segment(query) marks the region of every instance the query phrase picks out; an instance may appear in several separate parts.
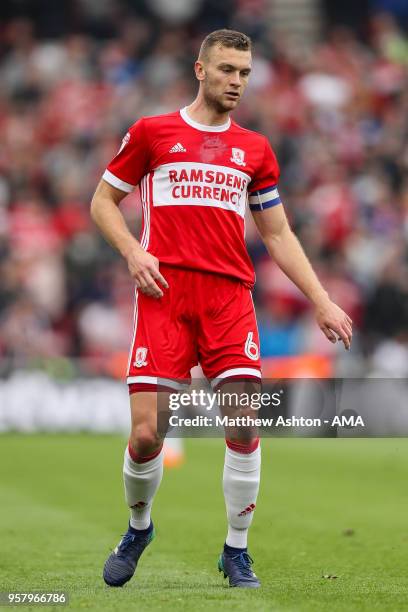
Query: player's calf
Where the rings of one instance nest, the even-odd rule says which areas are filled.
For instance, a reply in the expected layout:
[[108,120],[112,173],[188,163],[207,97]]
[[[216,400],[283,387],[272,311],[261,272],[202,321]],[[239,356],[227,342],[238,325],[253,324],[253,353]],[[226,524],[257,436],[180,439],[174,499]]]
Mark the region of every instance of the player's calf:
[[226,440],[226,450],[224,467],[223,484],[228,523],[228,531],[223,553],[220,557],[218,565],[219,571],[223,571],[224,577],[228,577],[230,586],[236,587],[255,588],[261,585],[251,568],[253,562],[247,551],[247,543],[248,531],[251,524],[255,508],[259,486],[261,458],[259,438],[255,438],[248,443]]

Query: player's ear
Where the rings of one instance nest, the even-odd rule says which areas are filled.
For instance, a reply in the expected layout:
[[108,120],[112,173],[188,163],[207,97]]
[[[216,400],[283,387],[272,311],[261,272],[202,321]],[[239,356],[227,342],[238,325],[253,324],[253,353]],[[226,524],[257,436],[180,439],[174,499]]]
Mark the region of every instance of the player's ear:
[[204,64],[199,58],[195,63],[194,68],[196,77],[199,81],[203,81],[205,78],[206,74]]

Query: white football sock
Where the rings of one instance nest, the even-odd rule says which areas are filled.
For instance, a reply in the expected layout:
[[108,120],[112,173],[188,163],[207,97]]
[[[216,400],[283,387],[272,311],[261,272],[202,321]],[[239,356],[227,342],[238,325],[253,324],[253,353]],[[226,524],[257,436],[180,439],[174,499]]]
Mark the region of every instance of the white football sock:
[[141,530],[149,528],[150,523],[150,515],[154,496],[160,484],[163,473],[163,450],[153,459],[140,463],[133,461],[129,453],[128,447],[126,448],[124,458],[123,474],[125,490],[125,496],[131,512],[130,525],[135,529]]
[[226,545],[236,548],[246,548],[248,529],[251,523],[258,493],[260,480],[261,455],[260,444],[254,451],[248,454],[237,452],[226,447],[223,481],[223,486],[228,522],[228,531],[226,541]]

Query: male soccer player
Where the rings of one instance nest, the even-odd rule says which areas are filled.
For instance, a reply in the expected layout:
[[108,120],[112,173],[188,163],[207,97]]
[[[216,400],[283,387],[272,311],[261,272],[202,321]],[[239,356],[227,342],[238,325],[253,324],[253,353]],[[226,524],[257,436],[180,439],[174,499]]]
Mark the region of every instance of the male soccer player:
[[[238,126],[230,117],[244,93],[251,70],[251,41],[244,33],[221,29],[208,35],[203,42],[194,68],[199,87],[197,98],[188,107],[166,115],[140,118],[129,130],[118,153],[108,166],[92,200],[91,214],[104,236],[124,257],[136,285],[135,314],[127,377],[131,408],[131,432],[124,459],[125,494],[131,515],[127,532],[105,563],[103,577],[108,586],[121,586],[133,576],[140,556],[155,534],[150,516],[153,499],[161,481],[163,469],[162,439],[157,428],[158,389],[175,390],[180,380],[189,380],[191,368],[199,362],[206,377],[214,384],[226,384],[238,377],[242,381],[258,381],[261,375],[258,334],[251,293],[255,275],[244,242],[244,218],[247,201],[267,250],[280,267],[311,301],[315,308],[317,323],[330,341],[342,340],[347,350],[351,345],[352,321],[330,298],[321,285],[287,221],[277,188],[279,168],[266,137]],[[236,430],[230,437],[227,433],[223,483],[228,523],[228,531],[218,567],[235,587],[260,587],[260,582],[251,569],[252,560],[247,551],[247,534],[253,515],[259,486],[261,462],[259,440],[253,432]],[[144,216],[140,242],[130,233],[118,206],[123,197],[139,184]]]

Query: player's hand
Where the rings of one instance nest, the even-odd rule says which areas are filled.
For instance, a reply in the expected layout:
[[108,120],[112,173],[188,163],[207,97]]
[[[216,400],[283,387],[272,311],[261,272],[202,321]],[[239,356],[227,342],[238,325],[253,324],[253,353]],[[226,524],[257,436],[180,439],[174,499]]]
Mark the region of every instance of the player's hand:
[[336,343],[336,341],[342,341],[346,350],[350,349],[352,337],[352,320],[342,309],[329,299],[327,299],[320,303],[316,307],[316,319],[320,328],[326,336],[332,343]]
[[154,256],[147,252],[141,247],[136,247],[127,254],[126,259],[131,276],[134,278],[136,285],[140,290],[144,294],[155,298],[159,298],[163,297],[163,291],[159,284],[167,290],[169,285],[159,270],[159,260]]

